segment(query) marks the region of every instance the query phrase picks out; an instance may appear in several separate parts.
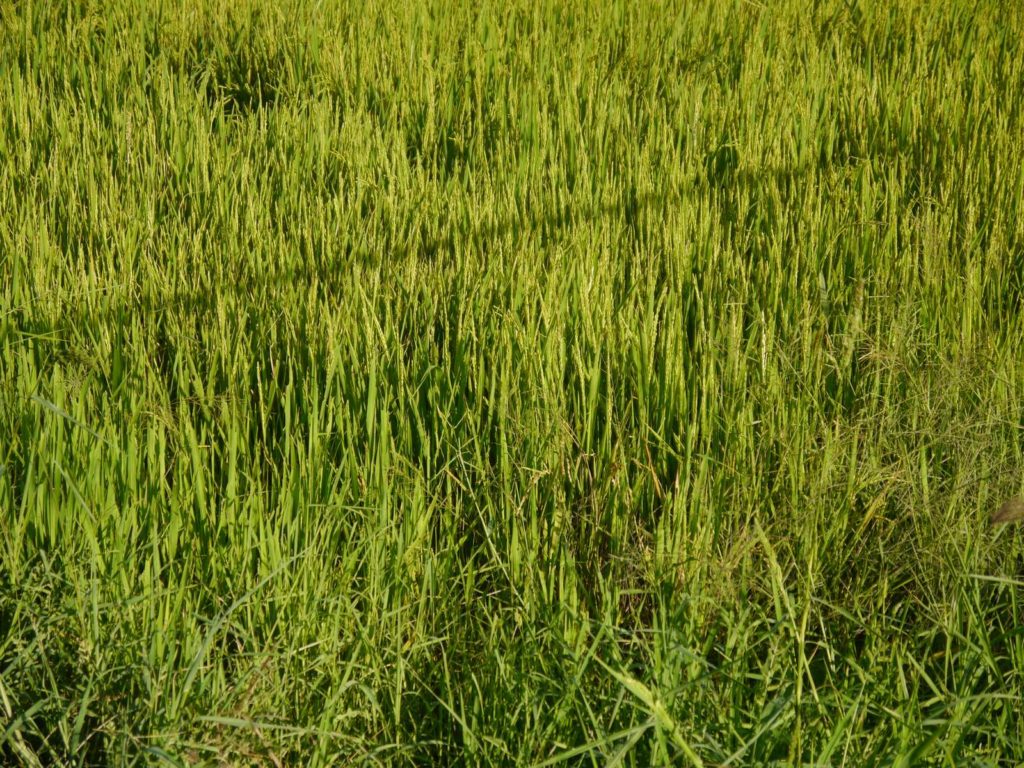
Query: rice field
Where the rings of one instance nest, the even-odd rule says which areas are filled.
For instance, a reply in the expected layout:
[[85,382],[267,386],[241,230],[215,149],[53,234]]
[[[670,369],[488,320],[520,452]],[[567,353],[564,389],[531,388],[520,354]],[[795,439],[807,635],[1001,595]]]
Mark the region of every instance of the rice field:
[[504,2],[4,0],[0,3],[0,764],[24,766],[743,766],[747,765],[1006,766],[1024,763],[1024,341],[1024,8],[1015,2],[934,0]]

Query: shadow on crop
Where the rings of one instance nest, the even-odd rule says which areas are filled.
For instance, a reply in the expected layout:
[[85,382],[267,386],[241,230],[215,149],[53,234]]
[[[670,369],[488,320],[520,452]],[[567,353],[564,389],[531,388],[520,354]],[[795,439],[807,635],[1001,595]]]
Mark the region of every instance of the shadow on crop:
[[[816,167],[810,164],[752,169],[740,169],[738,153],[730,147],[721,147],[706,155],[703,170],[674,188],[645,192],[629,189],[616,200],[587,208],[571,203],[524,217],[515,216],[468,231],[452,231],[412,247],[401,245],[388,249],[389,258],[399,261],[416,256],[426,261],[444,265],[460,245],[468,243],[472,248],[485,249],[518,232],[527,230],[538,234],[542,242],[557,238],[567,228],[585,226],[610,217],[618,217],[626,229],[635,231],[642,227],[644,213],[670,208],[693,196],[704,195],[709,204],[719,206],[725,221],[735,224],[735,200],[738,192],[773,185],[780,189],[789,189],[815,173]],[[112,302],[101,308],[68,306],[57,323],[45,323],[20,307],[9,313],[6,325],[20,335],[43,340],[63,336],[62,330],[96,326],[115,318],[127,320],[134,316],[157,316],[164,313],[196,313],[213,310],[219,298],[232,297],[255,303],[284,286],[317,284],[320,289],[333,293],[343,288],[344,272],[331,266],[356,262],[375,263],[380,255],[351,248],[327,260],[308,258],[311,263],[262,274],[240,274],[232,281],[215,285],[158,292],[144,292],[132,299]]]

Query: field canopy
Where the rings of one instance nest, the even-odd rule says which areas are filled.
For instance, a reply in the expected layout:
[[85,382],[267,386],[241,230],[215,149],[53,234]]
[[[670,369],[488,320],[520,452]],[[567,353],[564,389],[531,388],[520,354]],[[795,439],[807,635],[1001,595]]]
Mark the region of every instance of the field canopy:
[[1006,765],[1024,761],[1024,534],[1019,526],[988,527],[988,516],[1024,489],[1024,17],[1020,3],[991,0],[562,2],[430,0],[416,3],[90,0],[0,2],[0,764],[31,765],[764,765]]

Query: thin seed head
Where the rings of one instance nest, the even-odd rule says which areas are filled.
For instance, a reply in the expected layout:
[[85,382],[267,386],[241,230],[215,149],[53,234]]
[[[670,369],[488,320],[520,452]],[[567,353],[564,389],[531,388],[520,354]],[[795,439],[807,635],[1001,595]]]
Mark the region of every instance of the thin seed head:
[[1024,521],[1024,500],[1017,498],[1011,498],[1003,503],[991,516],[990,521],[992,525],[1004,524]]

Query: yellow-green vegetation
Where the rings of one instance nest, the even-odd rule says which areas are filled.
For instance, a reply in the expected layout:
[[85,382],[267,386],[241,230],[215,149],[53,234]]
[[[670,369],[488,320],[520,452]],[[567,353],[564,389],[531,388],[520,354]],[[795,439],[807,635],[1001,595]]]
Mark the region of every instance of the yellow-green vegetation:
[[0,1],[0,763],[8,765],[1007,765],[1024,759],[1024,527],[988,525],[991,514],[1024,489],[1024,18],[1020,2],[891,0],[586,2],[429,0],[417,3],[94,0]]

